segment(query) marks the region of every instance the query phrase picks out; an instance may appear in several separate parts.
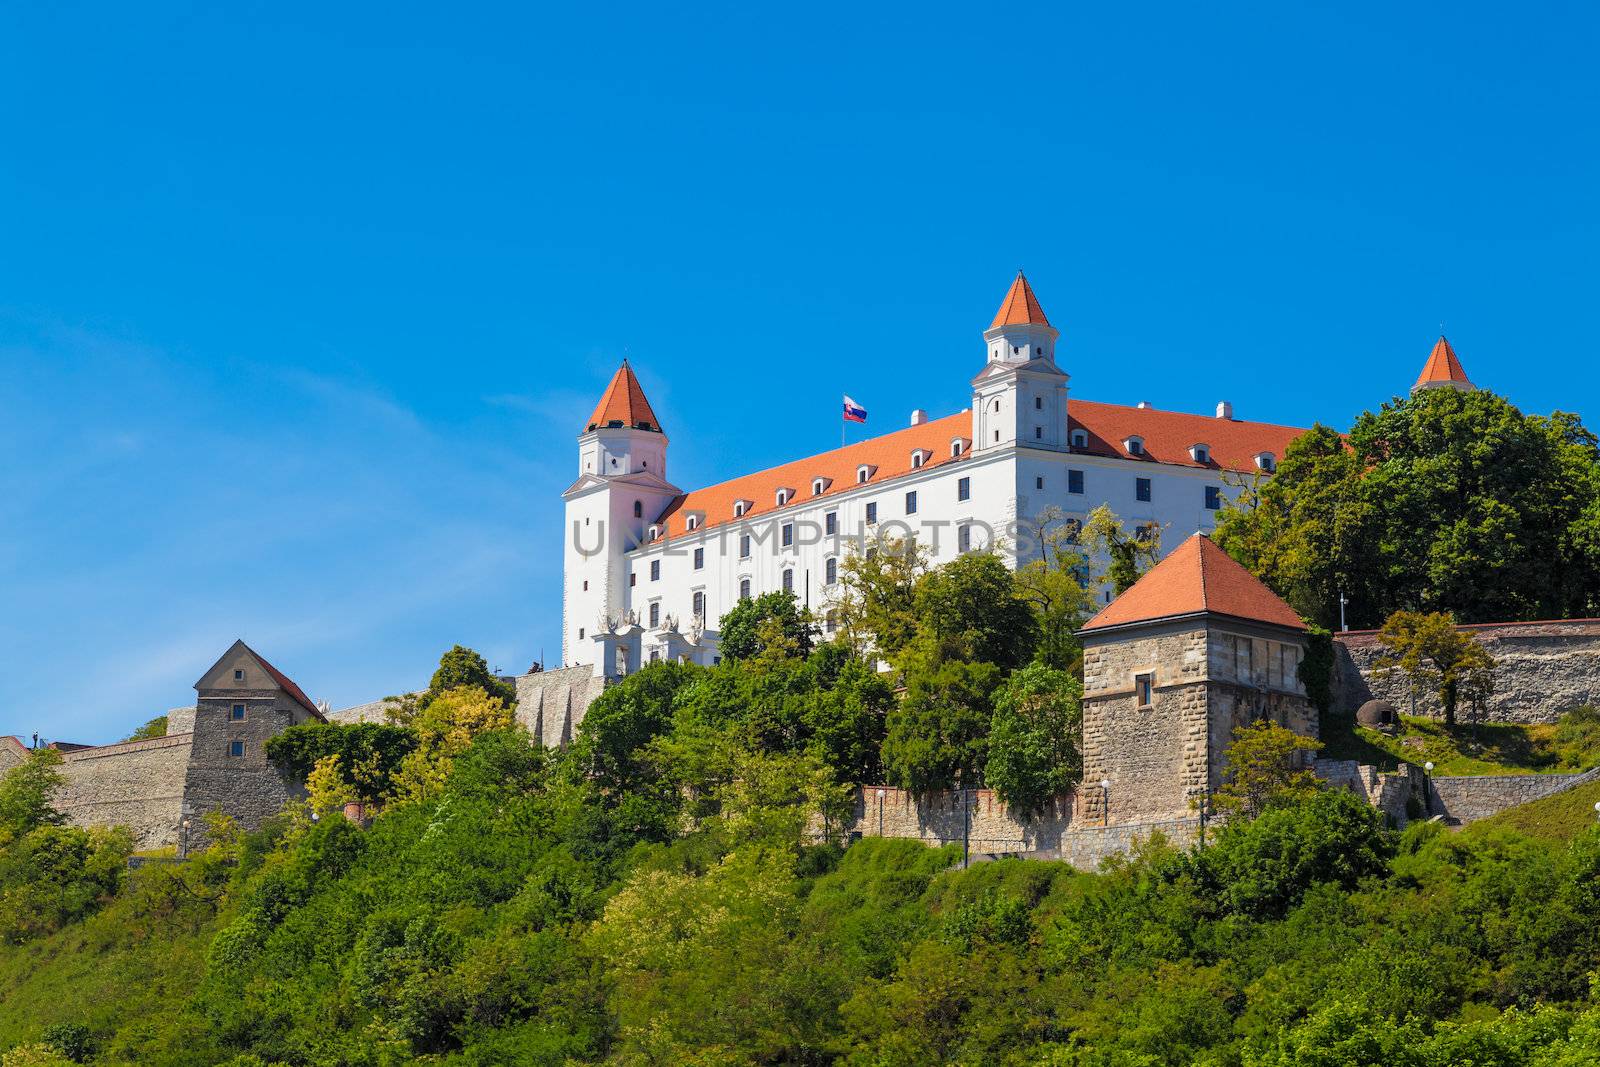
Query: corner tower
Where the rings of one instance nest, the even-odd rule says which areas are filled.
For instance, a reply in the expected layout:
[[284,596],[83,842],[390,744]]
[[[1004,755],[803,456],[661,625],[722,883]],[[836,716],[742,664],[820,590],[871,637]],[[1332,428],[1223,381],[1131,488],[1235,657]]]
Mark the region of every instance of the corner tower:
[[666,479],[668,441],[631,366],[624,360],[579,434],[579,478],[565,493],[564,569],[562,663],[567,665],[595,663],[594,636],[602,621],[618,621],[627,610],[627,555],[644,540],[648,528],[681,492]]
[[1059,332],[1051,326],[1024,274],[1019,271],[984,337],[987,350],[985,367],[973,380],[973,448],[977,450],[1014,446],[1063,451],[1067,449],[1067,388],[1069,376],[1053,362]]
[[1451,389],[1459,391],[1475,391],[1475,386],[1468,378],[1460,361],[1446,337],[1441,335],[1432,350],[1419,377],[1412,390],[1413,394],[1430,389]]

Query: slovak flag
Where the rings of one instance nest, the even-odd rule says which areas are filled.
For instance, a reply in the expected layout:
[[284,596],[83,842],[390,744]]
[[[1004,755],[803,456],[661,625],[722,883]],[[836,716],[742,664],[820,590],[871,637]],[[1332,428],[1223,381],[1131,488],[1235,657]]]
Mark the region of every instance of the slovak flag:
[[863,423],[867,422],[867,412],[865,408],[858,405],[847,394],[843,398],[843,420],[850,422]]

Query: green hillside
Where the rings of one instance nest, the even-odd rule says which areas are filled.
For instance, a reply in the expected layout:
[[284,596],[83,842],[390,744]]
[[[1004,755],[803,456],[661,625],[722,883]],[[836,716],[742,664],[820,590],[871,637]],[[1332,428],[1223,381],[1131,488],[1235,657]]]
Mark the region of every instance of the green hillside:
[[1509,829],[1538,838],[1556,841],[1570,840],[1593,830],[1600,821],[1594,806],[1600,799],[1600,781],[1594,781],[1562,793],[1515,807],[1473,825],[1473,829]]
[[1558,724],[1462,723],[1450,728],[1438,720],[1401,715],[1394,734],[1357,726],[1349,717],[1331,716],[1323,718],[1324,757],[1355,760],[1389,770],[1404,762],[1421,765],[1432,761],[1436,776],[1573,772],[1600,764],[1600,710],[1584,707],[1568,712]]

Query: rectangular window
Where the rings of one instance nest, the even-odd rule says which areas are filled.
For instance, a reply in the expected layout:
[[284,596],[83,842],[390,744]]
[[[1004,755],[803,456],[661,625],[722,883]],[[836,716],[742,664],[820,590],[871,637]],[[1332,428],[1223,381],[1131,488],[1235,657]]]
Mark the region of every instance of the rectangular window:
[[826,560],[825,567],[825,584],[830,585],[837,583],[837,572],[838,560],[834,557],[830,557]]
[[650,581],[658,581],[660,578],[660,560],[652,560],[650,564]]
[[877,521],[877,506],[876,502],[868,502],[866,505],[866,522],[869,524],[875,524]]
[[913,491],[905,493],[905,514],[910,515],[917,513],[917,493]]
[[1220,487],[1212,486],[1206,486],[1204,496],[1205,504],[1205,508],[1209,510],[1218,510],[1221,506],[1221,494]]
[[785,569],[782,573],[782,587],[784,592],[792,592],[794,585],[794,571]]
[[1135,682],[1136,700],[1139,707],[1150,707],[1153,702],[1153,675],[1149,673],[1136,675]]
[[1074,494],[1084,494],[1084,472],[1081,470],[1068,470],[1068,492]]
[[695,548],[693,555],[693,569],[698,570],[703,569],[704,563],[704,548]]
[[837,513],[832,511],[825,514],[825,533],[828,535],[833,535],[837,533]]
[[794,527],[792,523],[785,523],[781,529],[781,542],[783,547],[789,547],[793,545],[794,536]]
[[653,628],[659,625],[660,619],[660,601],[652,601],[649,606],[649,625]]
[[245,673],[243,669],[234,669],[234,679],[236,682],[240,682],[244,681]]
[[1044,486],[1044,480],[1042,476],[1037,476],[1035,480],[1036,486],[1036,490],[1043,490]]
[[749,579],[741,579],[739,587],[739,597],[746,600],[750,599],[751,593],[751,583]]
[[751,541],[748,534],[740,535],[739,544],[739,558],[750,558]]
[[1136,478],[1136,499],[1141,502],[1150,502],[1152,498],[1151,493],[1151,480],[1148,478]]
[[1042,427],[1035,427],[1035,435],[1036,439],[1042,439]]
[[970,525],[961,525],[958,529],[958,552],[965,553],[971,550],[971,535],[972,529]]
[[630,572],[629,577],[629,586],[632,587],[636,586],[637,575],[636,572]]
[[958,501],[965,501],[970,499],[970,478],[963,477],[958,480],[957,487]]
[[243,757],[245,754],[245,742],[241,740],[237,740],[229,742],[229,757]]
[[585,628],[580,627],[578,634],[579,639],[582,640],[585,638]]
[[231,719],[237,721],[245,719],[246,713],[246,706],[241,703],[232,705],[230,715]]

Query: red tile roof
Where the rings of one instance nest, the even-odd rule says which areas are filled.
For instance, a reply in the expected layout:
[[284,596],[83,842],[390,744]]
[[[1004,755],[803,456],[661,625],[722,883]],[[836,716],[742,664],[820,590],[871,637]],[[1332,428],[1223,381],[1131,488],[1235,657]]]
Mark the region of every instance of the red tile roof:
[[1202,533],[1195,533],[1083,626],[1084,631],[1190,615],[1205,612],[1301,630],[1306,626],[1291,607]]
[[321,712],[296,683],[246,644],[245,649],[259,661],[261,665],[281,688],[318,719],[325,719]]
[[1433,383],[1446,382],[1471,384],[1452,346],[1442,334],[1431,351],[1414,389]]
[[[751,500],[746,518],[781,510],[774,499],[779,488],[795,489],[790,508],[812,501],[812,481],[819,477],[832,480],[820,496],[833,496],[856,487],[856,470],[863,464],[877,468],[868,484],[877,485],[912,472],[912,451],[928,451],[922,470],[964,460],[972,442],[965,443],[961,459],[951,457],[951,439],[971,437],[971,413],[966,411],[694,491],[672,500],[658,519],[666,537],[687,533],[686,520],[690,514],[702,514],[698,530],[734,521],[733,505],[738,500]],[[1243,471],[1256,470],[1254,456],[1267,451],[1280,459],[1287,444],[1304,431],[1296,428],[1068,399],[1069,427],[1087,431],[1088,445],[1073,451],[1091,455],[1128,458],[1120,442],[1131,433],[1144,438],[1145,455],[1136,462]],[[1187,449],[1197,443],[1211,446],[1208,463],[1195,463]]]
[[582,432],[586,433],[597,428],[614,425],[661,432],[661,428],[638,380],[625,359],[611,381]]
[[991,324],[990,329],[1001,326],[1025,324],[1050,325],[1041,306],[1023,273],[1019,271]]

